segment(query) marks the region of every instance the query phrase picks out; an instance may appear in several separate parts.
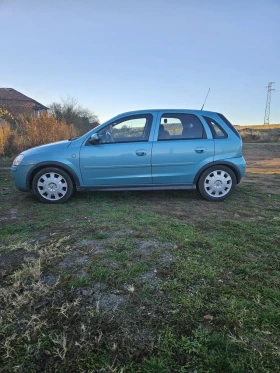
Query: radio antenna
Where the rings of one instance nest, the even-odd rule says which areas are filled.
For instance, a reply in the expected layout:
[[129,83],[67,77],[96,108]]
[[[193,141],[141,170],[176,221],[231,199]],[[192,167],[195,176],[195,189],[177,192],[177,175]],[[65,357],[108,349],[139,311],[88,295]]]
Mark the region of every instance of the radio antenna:
[[201,110],[203,110],[204,106],[209,94],[210,90],[210,87],[207,93],[206,97],[202,106]]

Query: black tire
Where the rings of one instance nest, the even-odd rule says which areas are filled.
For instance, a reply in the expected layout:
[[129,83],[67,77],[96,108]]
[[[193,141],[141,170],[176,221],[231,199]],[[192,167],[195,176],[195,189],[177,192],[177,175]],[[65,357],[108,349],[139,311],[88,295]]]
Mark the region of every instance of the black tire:
[[73,182],[71,178],[68,173],[58,168],[52,167],[48,167],[42,169],[34,176],[32,184],[33,191],[36,196],[40,201],[44,203],[55,204],[61,204],[67,201],[72,195],[74,191],[74,187]]
[[233,192],[236,186],[236,176],[234,172],[229,168],[225,166],[220,165],[210,167],[204,171],[201,175],[199,179],[198,186],[199,191],[204,198],[210,201],[222,201],[229,197]]

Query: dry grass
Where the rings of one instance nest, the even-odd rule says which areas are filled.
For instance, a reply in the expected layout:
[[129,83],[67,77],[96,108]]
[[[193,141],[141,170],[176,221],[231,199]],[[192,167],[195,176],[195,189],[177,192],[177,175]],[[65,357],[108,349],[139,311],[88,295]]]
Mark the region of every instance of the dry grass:
[[261,143],[262,142],[266,143],[279,142],[280,138],[280,124],[276,124],[272,125],[264,125],[242,126],[236,126],[236,128],[240,134],[244,142],[257,142]]
[[8,141],[9,137],[10,139],[13,134],[13,131],[12,131],[10,126],[8,122],[5,121],[0,119],[0,155],[4,155],[5,154]]
[[239,126],[236,126],[236,129],[239,130],[248,129],[246,128],[257,130],[265,130],[276,129],[280,129],[280,124],[272,124],[266,125],[262,124],[262,125]]
[[7,121],[1,121],[0,126],[0,155],[14,155],[26,149],[40,145],[67,139],[77,135],[76,131],[72,125],[68,125],[64,120],[58,120],[51,115],[43,114],[39,117],[33,118],[19,117],[16,121],[16,127],[15,131]]
[[[24,250],[26,257],[20,267],[10,274],[5,275],[0,287],[0,349],[5,359],[11,359],[15,358],[15,346],[20,338],[23,343],[25,353],[31,353],[32,338],[40,333],[43,328],[46,328],[47,324],[46,320],[39,315],[34,309],[34,305],[38,300],[48,296],[56,287],[59,283],[59,280],[52,285],[48,284],[42,280],[42,269],[53,261],[64,256],[70,248],[67,244],[68,237],[64,237],[56,240],[51,240],[46,243],[36,243],[32,245],[25,243],[21,243],[10,245],[5,249],[9,252],[16,250]],[[65,357],[66,347],[63,337],[53,336],[53,340],[56,346],[55,350],[55,354],[61,358]],[[56,310],[67,318],[67,311],[72,307],[68,303],[62,304]],[[26,307],[33,310],[33,312],[26,312]],[[27,254],[29,253],[33,255],[30,258]],[[19,318],[22,318],[19,325]],[[25,315],[21,314],[25,310]],[[10,330],[15,330],[12,334]]]

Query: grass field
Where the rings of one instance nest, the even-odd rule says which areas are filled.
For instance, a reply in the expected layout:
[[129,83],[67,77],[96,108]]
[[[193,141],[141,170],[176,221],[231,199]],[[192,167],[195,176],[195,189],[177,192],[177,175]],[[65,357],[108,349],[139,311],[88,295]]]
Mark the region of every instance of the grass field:
[[266,125],[262,124],[264,125],[255,125],[241,126],[237,126],[235,127],[239,130],[248,129],[263,130],[267,130],[280,129],[280,124],[272,124]]
[[246,176],[231,198],[219,204],[204,201],[196,191],[90,193],[78,194],[66,204],[57,206],[40,204],[32,194],[16,191],[6,169],[0,170],[0,368],[2,373],[64,372],[195,373],[279,373],[280,354],[280,145],[276,144],[245,144],[245,156],[249,166]]
[[236,126],[236,128],[242,137],[243,141],[246,142],[251,142],[255,143],[256,142],[263,143],[280,142],[280,124],[274,124],[270,125],[262,125],[240,126]]

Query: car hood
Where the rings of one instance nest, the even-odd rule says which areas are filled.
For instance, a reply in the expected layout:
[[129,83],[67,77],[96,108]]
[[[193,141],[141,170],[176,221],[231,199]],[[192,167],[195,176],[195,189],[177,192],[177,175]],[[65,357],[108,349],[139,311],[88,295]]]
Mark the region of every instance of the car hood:
[[30,155],[47,151],[51,151],[56,149],[67,148],[71,143],[71,141],[67,140],[63,140],[65,141],[61,141],[47,144],[31,148],[22,152],[21,154],[26,155]]

